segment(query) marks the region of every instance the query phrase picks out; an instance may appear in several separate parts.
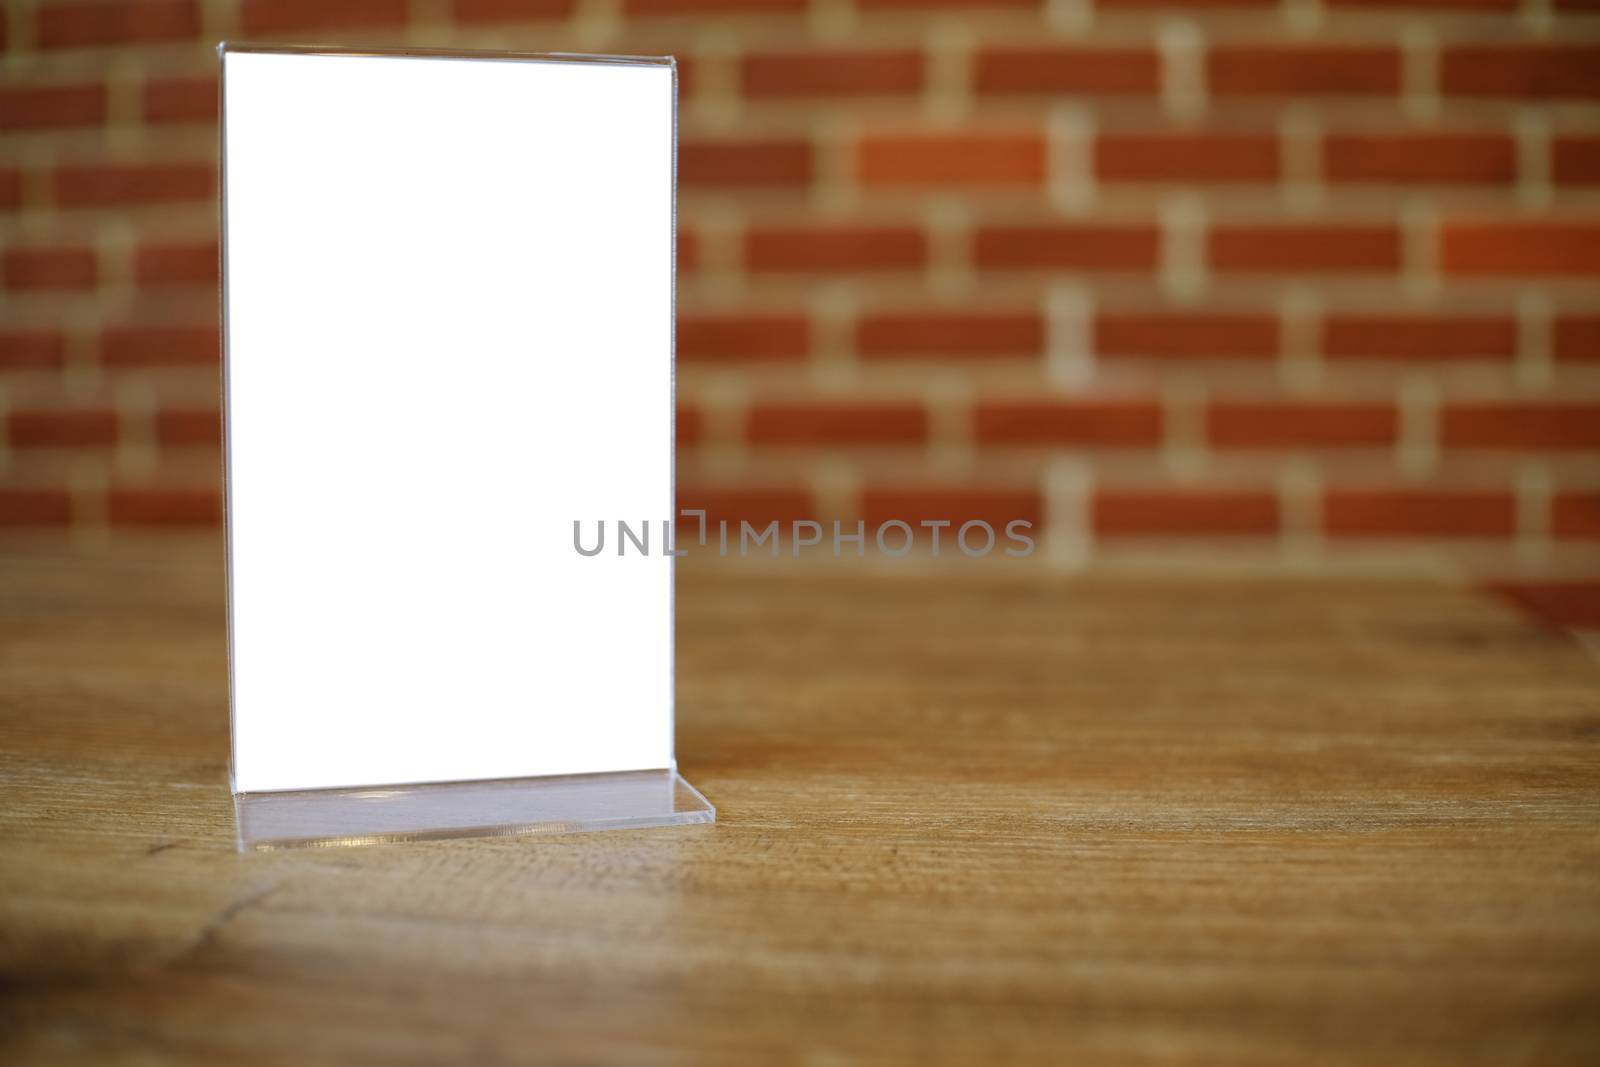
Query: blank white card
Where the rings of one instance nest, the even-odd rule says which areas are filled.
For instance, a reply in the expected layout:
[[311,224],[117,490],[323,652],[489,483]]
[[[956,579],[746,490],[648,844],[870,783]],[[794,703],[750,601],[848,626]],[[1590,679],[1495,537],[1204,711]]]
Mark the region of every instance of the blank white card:
[[[671,516],[674,73],[667,63],[224,51],[225,389],[234,789],[245,792],[465,780],[660,768],[672,766],[672,559],[661,551],[662,522]],[[651,554],[616,554],[616,520],[651,525]],[[614,536],[597,557],[574,550],[575,520],[591,548],[601,519]]]

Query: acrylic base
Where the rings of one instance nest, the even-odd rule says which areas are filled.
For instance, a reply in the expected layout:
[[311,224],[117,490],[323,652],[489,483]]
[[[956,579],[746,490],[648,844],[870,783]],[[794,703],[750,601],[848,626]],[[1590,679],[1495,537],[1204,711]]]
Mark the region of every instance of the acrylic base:
[[308,847],[336,847],[453,838],[494,837],[656,827],[715,822],[715,808],[673,769],[365,788],[234,794],[239,851]]

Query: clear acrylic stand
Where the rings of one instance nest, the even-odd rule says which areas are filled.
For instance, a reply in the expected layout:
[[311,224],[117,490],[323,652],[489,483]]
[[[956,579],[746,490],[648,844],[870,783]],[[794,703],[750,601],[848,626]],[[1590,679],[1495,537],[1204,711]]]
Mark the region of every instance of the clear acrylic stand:
[[379,844],[447,838],[515,836],[714,823],[715,808],[673,769],[392,787],[234,794],[240,851]]
[[[344,703],[283,699],[284,689],[272,689],[267,699],[261,697],[260,680],[268,675],[317,692],[315,683],[298,673],[296,656],[306,656],[305,646],[312,643],[297,632],[267,649],[286,648],[282,661],[263,656],[259,589],[276,583],[258,581],[251,587],[257,591],[253,628],[246,627],[256,651],[250,675],[256,688],[249,730],[240,728],[240,630],[237,605],[241,601],[241,535],[256,549],[252,557],[258,567],[263,559],[297,559],[299,564],[284,564],[285,588],[309,586],[303,605],[287,615],[298,620],[300,611],[341,618],[349,606],[319,600],[327,586],[341,586],[340,580],[316,586],[305,578],[308,552],[293,556],[285,540],[266,527],[262,518],[295,510],[292,499],[288,507],[239,507],[240,484],[235,480],[241,429],[250,422],[237,407],[236,387],[258,405],[262,404],[261,375],[250,378],[251,386],[237,386],[239,356],[229,320],[242,321],[233,312],[242,292],[270,293],[273,300],[281,299],[283,287],[262,284],[261,270],[251,273],[252,263],[235,264],[232,248],[245,243],[230,239],[230,188],[236,205],[243,196],[279,200],[279,185],[262,179],[262,161],[272,154],[245,151],[242,157],[258,169],[231,173],[229,144],[238,149],[245,139],[237,136],[229,142],[231,115],[227,61],[230,56],[330,57],[346,62],[371,59],[473,60],[479,74],[508,71],[507,64],[579,66],[594,72],[598,67],[653,68],[655,80],[663,69],[671,74],[670,141],[653,134],[638,140],[650,152],[671,152],[671,157],[657,156],[664,166],[670,163],[671,200],[640,199],[662,209],[659,231],[641,226],[641,232],[650,232],[655,259],[643,258],[638,263],[660,262],[662,300],[644,301],[655,314],[634,316],[640,321],[660,323],[660,348],[648,345],[615,344],[617,351],[645,353],[653,361],[657,351],[662,356],[658,367],[652,361],[643,377],[634,378],[660,390],[647,396],[650,419],[638,420],[641,426],[656,426],[657,415],[660,432],[639,443],[619,474],[618,462],[596,478],[610,477],[613,485],[635,486],[643,483],[629,477],[634,468],[659,471],[660,481],[649,484],[651,510],[663,501],[673,501],[671,328],[674,305],[672,263],[675,261],[677,67],[670,57],[462,52],[410,48],[365,50],[224,44],[219,50],[222,61],[222,214],[223,277],[224,491],[228,527],[230,701],[233,713],[235,820],[240,851],[345,846],[446,839],[550,834],[668,826],[715,822],[715,808],[677,773],[675,766],[584,774],[558,772],[592,767],[638,766],[672,761],[671,580],[664,585],[641,569],[643,584],[639,586],[642,607],[635,611],[628,604],[612,616],[605,637],[627,647],[647,645],[649,672],[639,677],[661,678],[662,688],[635,699],[616,698],[617,686],[593,685],[594,692],[583,692],[588,704],[545,694],[544,699],[530,699],[527,688],[495,681],[470,699],[468,710],[495,709],[495,715],[521,714],[516,708],[562,708],[553,714],[565,727],[526,743],[526,735],[496,728],[505,724],[492,721],[486,730],[480,713],[475,727],[466,724],[472,717],[459,708],[454,716],[435,712],[435,703],[396,709],[382,694],[364,700],[364,688],[346,695]],[[496,549],[484,550],[486,535],[515,527],[492,521],[495,513],[458,525],[438,527],[449,535],[431,538],[418,534],[420,548],[405,556],[403,564],[383,572],[408,591],[399,613],[406,618],[437,619],[455,611],[456,599],[447,597],[445,609],[431,609],[420,600],[421,592],[432,588],[489,588],[490,584],[503,583],[506,575],[495,569],[491,582],[476,585],[462,577],[462,558],[473,558],[474,553],[495,567],[505,559],[508,541],[502,536]],[[618,586],[592,577],[605,561],[572,558],[570,569],[559,576],[573,579],[558,590],[546,581],[536,586],[537,595],[527,595],[525,602],[559,614],[563,607],[562,596],[567,597],[567,615],[575,602],[586,607],[611,603],[603,598]],[[319,541],[309,553],[312,571],[326,559],[370,563],[377,550],[413,532],[419,513],[402,508],[406,521],[374,531],[373,540],[345,543],[344,553]],[[295,424],[294,411],[306,393],[328,387],[319,378],[314,385],[310,376],[280,396],[286,399],[268,420],[256,419],[255,463],[245,465],[258,487],[263,480],[274,484],[292,484],[283,477],[263,479],[262,455],[277,452],[277,440],[264,442],[259,429],[264,424],[272,434],[280,423]],[[411,780],[428,776],[431,767],[448,768],[441,775],[468,777],[481,766],[485,775],[527,770],[528,763],[498,759],[501,752],[528,752],[538,756],[531,764],[553,768],[542,776],[304,789],[324,782]],[[482,627],[484,645],[503,650],[496,663],[521,662],[522,648],[505,655],[505,636],[543,633],[544,648],[552,642],[549,630],[541,631],[515,613],[490,616],[460,612],[470,622]],[[495,491],[519,480],[530,460],[560,451],[546,446],[467,452],[461,457],[463,471],[483,467],[485,455],[496,456],[505,464],[505,476]],[[401,744],[363,744],[362,735],[390,741],[388,721],[369,726],[365,735],[348,730],[350,720],[381,713],[406,724],[393,732],[403,734]],[[552,382],[537,383],[550,389],[505,387],[502,394],[538,398],[539,403],[551,402],[545,394],[588,379],[557,375]],[[598,676],[612,668],[626,677],[626,656],[619,656],[614,666],[597,630],[593,648],[582,649],[596,654],[586,660]],[[550,330],[551,323],[539,321],[538,345],[529,345],[528,354],[544,355],[544,349],[566,357],[558,336]],[[526,524],[542,538],[549,529],[560,530],[560,548],[565,549],[566,530],[576,513],[560,512],[560,520]],[[407,768],[423,767],[421,772],[394,769],[398,764],[381,762],[408,745],[425,753],[421,761],[405,765]],[[262,350],[275,358],[279,353],[311,350],[300,344],[256,344],[253,351],[257,368],[262,364]],[[351,669],[342,659],[334,667],[335,681],[382,678],[382,675]],[[643,640],[639,632],[619,628],[618,618],[659,619]],[[573,643],[559,644],[544,667],[550,673],[550,662],[559,662],[571,672]],[[375,628],[371,617],[363,622],[358,616],[345,630],[354,644]],[[292,131],[309,144],[323,144],[292,122],[268,122],[267,127]],[[572,410],[582,411],[585,396],[591,406],[596,403],[595,393],[579,393],[577,402],[569,395],[563,399]],[[500,601],[516,595],[503,584],[495,584],[493,595],[473,602]],[[534,332],[525,322],[504,330],[498,336],[530,337]],[[609,380],[602,398],[608,412],[621,410]],[[373,471],[376,482],[403,485],[395,471]],[[241,771],[240,748],[245,743],[254,757],[249,774]],[[263,748],[271,750],[276,761],[270,774],[260,773]],[[453,558],[448,576],[429,575],[428,566],[443,569],[447,564],[433,561]],[[375,387],[382,389],[395,383],[386,379],[387,367],[373,376]],[[571,738],[588,734],[590,745],[574,756],[580,745]],[[382,498],[387,501],[411,498],[408,484],[404,491]],[[244,83],[237,84],[232,100],[260,99],[239,91]],[[515,553],[533,551],[529,541],[515,541]],[[622,496],[629,506],[642,498],[635,487],[632,497]],[[350,410],[364,409],[364,398],[359,397],[349,405]],[[370,454],[383,455],[369,440],[362,445]],[[435,645],[427,645],[424,662],[439,652]],[[446,430],[437,430],[439,441],[456,439]],[[264,737],[263,723],[276,727],[277,734]],[[461,632],[459,618],[451,622],[452,637]],[[563,447],[578,441],[579,435],[560,439]],[[597,145],[584,143],[584,152],[595,155]],[[353,655],[345,644],[339,644],[341,657]],[[657,563],[671,573],[671,557]],[[534,358],[522,359],[520,366],[536,366]],[[450,747],[454,751],[441,756],[433,749]],[[408,442],[416,433],[414,427],[404,431]],[[657,111],[640,111],[656,122]],[[539,541],[547,559],[551,545]],[[615,278],[607,277],[608,300]],[[317,256],[317,248],[307,248],[304,255]],[[268,320],[282,319],[276,307]],[[303,422],[295,425],[295,432],[306,433]],[[416,645],[406,644],[416,662]],[[326,666],[328,657],[311,657]],[[560,462],[571,464],[572,456],[564,455]],[[515,418],[491,425],[511,425]],[[315,764],[315,773],[306,771],[305,766]],[[487,572],[481,568],[476,573],[481,580]],[[239,792],[241,781],[251,791]],[[630,566],[632,561],[616,563],[618,567]],[[470,672],[476,681],[484,672]],[[592,139],[592,131],[584,130],[584,137]],[[566,201],[552,198],[551,202],[566,205]],[[263,127],[258,113],[255,128]],[[329,727],[346,726],[341,733]],[[298,535],[288,535],[294,546]],[[490,290],[501,278],[491,279]],[[390,408],[404,407],[391,401]],[[326,518],[307,516],[312,521]]]

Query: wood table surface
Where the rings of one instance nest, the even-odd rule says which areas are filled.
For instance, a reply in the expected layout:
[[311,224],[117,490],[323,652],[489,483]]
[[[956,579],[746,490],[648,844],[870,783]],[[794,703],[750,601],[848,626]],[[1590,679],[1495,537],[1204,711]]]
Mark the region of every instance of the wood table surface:
[[1470,589],[1410,581],[1062,578],[955,568],[947,575],[685,571],[679,579],[679,754],[681,770],[719,807],[716,825],[612,833],[237,854],[226,776],[228,746],[220,553],[206,542],[179,550],[85,554],[10,549],[0,567],[0,1062],[602,1062],[722,1063],[1053,1062],[1595,1063],[1600,1060],[1600,667],[1575,642]]

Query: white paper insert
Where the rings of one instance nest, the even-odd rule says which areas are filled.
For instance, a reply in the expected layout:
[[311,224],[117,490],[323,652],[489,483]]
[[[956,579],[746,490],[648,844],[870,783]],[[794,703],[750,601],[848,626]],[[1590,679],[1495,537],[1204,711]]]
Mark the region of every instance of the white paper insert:
[[[243,792],[551,775],[668,767],[672,759],[672,561],[660,551],[661,521],[671,516],[673,72],[666,65],[234,52],[225,53],[225,273],[234,787]],[[652,523],[651,555],[616,555],[615,520]],[[573,520],[582,520],[589,545],[600,519],[609,526],[606,552],[586,558],[573,549]]]

